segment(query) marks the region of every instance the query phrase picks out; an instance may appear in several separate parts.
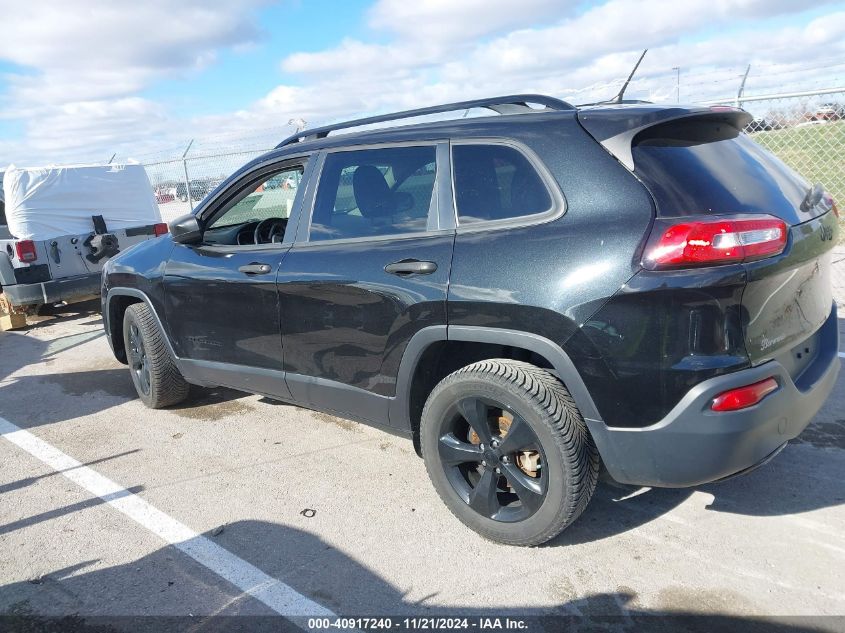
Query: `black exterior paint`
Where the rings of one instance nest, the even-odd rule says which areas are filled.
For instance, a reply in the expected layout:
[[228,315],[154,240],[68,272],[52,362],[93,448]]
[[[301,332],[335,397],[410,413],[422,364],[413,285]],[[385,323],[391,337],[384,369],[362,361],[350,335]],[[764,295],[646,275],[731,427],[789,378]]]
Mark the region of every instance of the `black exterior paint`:
[[[644,185],[611,153],[628,131],[701,110],[639,106],[468,119],[386,129],[294,143],[273,151],[240,169],[199,204],[195,214],[203,227],[239,184],[295,156],[310,159],[282,245],[249,247],[174,245],[170,237],[148,241],[115,257],[103,272],[106,327],[118,358],[122,357],[119,327],[122,288],[141,293],[160,318],[185,376],[199,384],[227,384],[411,434],[409,400],[418,366],[429,347],[450,339],[527,352],[542,360],[570,387],[612,475],[623,481],[653,485],[691,485],[745,468],[774,450],[771,442],[754,442],[757,417],[742,417],[747,433],[730,462],[708,471],[700,465],[684,470],[654,460],[671,459],[666,444],[674,435],[655,431],[671,420],[680,434],[697,422],[700,411],[677,412],[686,402],[742,382],[762,365],[798,385],[808,374],[819,376],[805,387],[823,400],[835,372],[829,358],[820,352],[799,362],[792,357],[796,344],[822,346],[821,327],[831,319],[828,252],[835,242],[836,222],[831,212],[792,228],[788,248],[781,256],[752,264],[656,272],[642,270],[639,257],[655,217],[654,200]],[[549,214],[455,229],[447,152],[438,151],[437,230],[417,235],[308,243],[308,221],[324,149],[446,140],[514,143],[538,162],[557,203]],[[385,265],[407,259],[436,262],[434,273],[404,277],[385,272]],[[735,437],[716,424],[711,457]],[[268,263],[271,273],[248,276],[237,269],[250,263]],[[799,432],[809,420],[796,411],[789,431]],[[777,343],[754,349],[754,341],[783,335]],[[795,299],[799,291],[813,296],[811,302]],[[691,446],[701,439],[684,434]]]
[[[279,299],[275,281],[276,273],[289,246],[262,247],[234,252],[219,246],[191,246],[176,244],[167,263],[164,283],[165,305],[164,316],[169,325],[172,344],[179,358],[220,362],[278,370],[282,370],[282,341],[280,335]],[[249,275],[237,270],[242,266],[255,263],[270,266],[270,273]]]
[[[282,337],[285,347],[284,366],[285,372],[328,379],[384,396],[394,396],[398,366],[408,341],[419,330],[428,326],[446,324],[446,294],[454,237],[452,231],[427,236],[355,241],[341,245],[322,242],[313,245],[293,246],[280,268],[277,281],[282,319]],[[404,259],[436,262],[435,273],[404,278],[384,271],[385,266]]]

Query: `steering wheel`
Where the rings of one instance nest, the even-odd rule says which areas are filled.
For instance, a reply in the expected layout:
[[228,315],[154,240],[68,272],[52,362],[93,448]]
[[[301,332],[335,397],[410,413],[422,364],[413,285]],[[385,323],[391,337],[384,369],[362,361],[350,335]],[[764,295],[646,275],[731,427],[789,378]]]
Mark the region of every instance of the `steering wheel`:
[[261,221],[256,225],[253,236],[254,244],[269,243],[280,243],[283,237],[286,224],[286,220],[282,218],[275,218],[271,217]]

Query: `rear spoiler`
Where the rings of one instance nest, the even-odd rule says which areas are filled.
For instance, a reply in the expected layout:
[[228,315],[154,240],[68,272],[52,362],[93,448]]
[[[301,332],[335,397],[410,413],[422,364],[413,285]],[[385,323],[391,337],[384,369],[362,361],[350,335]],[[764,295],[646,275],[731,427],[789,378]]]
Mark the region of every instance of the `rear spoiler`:
[[635,137],[644,130],[656,125],[684,118],[696,118],[712,122],[723,122],[741,131],[753,120],[752,116],[744,110],[728,106],[684,107],[676,107],[633,105],[632,106],[583,108],[578,110],[578,119],[583,128],[600,143],[630,171],[635,170],[631,148]]

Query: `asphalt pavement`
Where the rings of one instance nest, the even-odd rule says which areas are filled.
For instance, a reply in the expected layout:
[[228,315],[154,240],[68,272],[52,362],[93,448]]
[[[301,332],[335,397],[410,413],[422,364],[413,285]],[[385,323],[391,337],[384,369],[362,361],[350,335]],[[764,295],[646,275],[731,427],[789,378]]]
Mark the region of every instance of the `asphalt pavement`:
[[[96,303],[67,307],[22,331],[0,333],[0,573],[0,613],[52,616],[188,616],[202,623],[208,615],[413,615],[608,616],[621,628],[648,614],[715,614],[730,622],[765,622],[776,616],[845,616],[845,373],[810,427],[772,462],[739,479],[683,490],[617,488],[603,483],[579,521],[546,546],[526,550],[488,543],[456,521],[436,496],[410,442],[358,424],[226,389],[196,390],[190,402],[166,411],[149,411],[136,399],[127,369],[113,358],[104,337]],[[845,252],[840,253],[833,284],[845,309]],[[814,620],[817,630],[842,630],[843,618]]]

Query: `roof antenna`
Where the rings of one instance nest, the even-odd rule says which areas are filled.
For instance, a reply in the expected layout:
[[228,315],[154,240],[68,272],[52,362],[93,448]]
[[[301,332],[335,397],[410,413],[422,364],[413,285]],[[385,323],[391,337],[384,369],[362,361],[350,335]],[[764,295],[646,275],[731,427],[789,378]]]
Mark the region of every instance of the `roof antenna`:
[[630,82],[637,70],[644,57],[648,50],[649,49],[645,49],[642,53],[625,82],[617,95],[608,101],[611,103],[622,103],[623,101],[624,94]]

